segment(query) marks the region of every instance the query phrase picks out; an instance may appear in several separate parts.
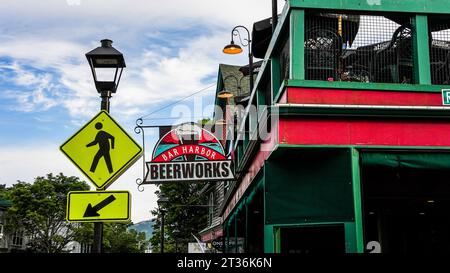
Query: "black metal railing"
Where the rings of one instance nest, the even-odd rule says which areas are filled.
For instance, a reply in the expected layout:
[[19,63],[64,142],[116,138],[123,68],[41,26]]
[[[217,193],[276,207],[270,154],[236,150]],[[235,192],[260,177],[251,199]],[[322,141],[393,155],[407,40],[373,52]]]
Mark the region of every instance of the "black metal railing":
[[308,12],[305,21],[305,79],[310,80],[339,81],[390,83],[414,83],[414,57],[412,38],[412,26],[411,17],[396,15],[377,16],[373,15],[343,14]]
[[450,20],[446,17],[434,16],[430,16],[428,19],[429,32],[430,52],[430,64],[431,80],[432,84],[446,85],[450,85]]

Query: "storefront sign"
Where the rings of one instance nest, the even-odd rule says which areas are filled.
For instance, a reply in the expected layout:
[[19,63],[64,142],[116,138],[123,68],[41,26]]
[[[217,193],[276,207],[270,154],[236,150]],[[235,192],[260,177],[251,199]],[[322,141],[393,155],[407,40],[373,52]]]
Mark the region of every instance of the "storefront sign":
[[151,161],[146,163],[147,167],[147,172],[145,178],[144,183],[149,184],[159,184],[165,182],[179,182],[188,181],[197,182],[216,181],[233,180],[234,176],[232,168],[232,161],[227,159],[223,146],[213,134],[194,123],[185,123],[175,127],[167,133],[159,140],[154,149]]

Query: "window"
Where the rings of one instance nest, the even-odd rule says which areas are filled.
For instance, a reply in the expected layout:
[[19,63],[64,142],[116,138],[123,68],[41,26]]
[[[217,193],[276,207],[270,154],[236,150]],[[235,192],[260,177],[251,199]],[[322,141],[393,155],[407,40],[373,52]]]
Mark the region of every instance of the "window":
[[411,17],[395,14],[383,14],[383,16],[310,12],[306,15],[305,28],[305,76],[307,80],[390,83],[398,83],[409,84],[414,83],[413,71],[412,22]]
[[280,64],[281,80],[288,79],[289,79],[290,69],[290,40],[288,39],[286,40],[285,40],[282,46],[280,53],[280,58],[279,62]]
[[450,85],[450,24],[447,16],[443,17],[437,16],[430,16],[428,19],[429,34],[430,52],[430,64],[431,78],[432,84],[445,85]]
[[23,245],[23,231],[18,231],[16,230],[12,236],[12,246],[15,247],[22,247]]

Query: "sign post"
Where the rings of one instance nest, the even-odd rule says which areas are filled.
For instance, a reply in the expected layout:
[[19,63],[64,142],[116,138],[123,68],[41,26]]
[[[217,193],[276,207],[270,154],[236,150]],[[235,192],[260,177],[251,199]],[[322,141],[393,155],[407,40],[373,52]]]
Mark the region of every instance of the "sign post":
[[[108,103],[102,103],[102,110],[64,143],[59,148],[79,170],[96,186],[98,192],[68,193],[67,216],[67,220],[74,222],[94,222],[94,240],[93,253],[102,253],[103,229],[103,222],[108,221],[128,221],[130,218],[130,193],[126,194],[127,198],[117,192],[109,192],[104,190],[113,182],[135,162],[142,156],[143,149],[134,140],[107,112]],[[116,206],[116,209],[108,214],[107,210]],[[96,195],[99,199],[94,198]]]

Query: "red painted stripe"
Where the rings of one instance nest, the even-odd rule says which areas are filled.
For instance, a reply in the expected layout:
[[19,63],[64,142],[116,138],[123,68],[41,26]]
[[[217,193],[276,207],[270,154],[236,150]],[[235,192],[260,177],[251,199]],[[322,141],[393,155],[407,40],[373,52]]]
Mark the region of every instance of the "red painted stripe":
[[289,87],[287,90],[287,99],[288,103],[310,104],[345,104],[354,105],[384,105],[407,106],[442,106],[442,98],[440,93],[417,92],[391,91],[350,90],[334,89],[319,89],[307,88]]
[[325,145],[375,145],[398,146],[450,146],[450,122],[424,121],[396,121],[348,120],[321,120],[317,119],[303,120],[292,120],[280,119],[279,143],[288,144]]

